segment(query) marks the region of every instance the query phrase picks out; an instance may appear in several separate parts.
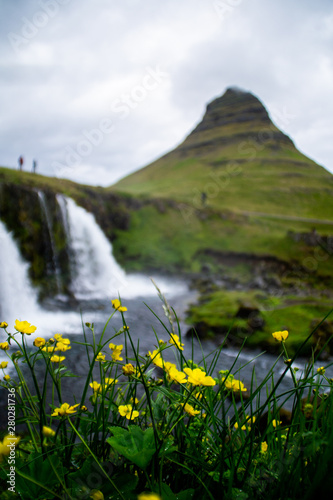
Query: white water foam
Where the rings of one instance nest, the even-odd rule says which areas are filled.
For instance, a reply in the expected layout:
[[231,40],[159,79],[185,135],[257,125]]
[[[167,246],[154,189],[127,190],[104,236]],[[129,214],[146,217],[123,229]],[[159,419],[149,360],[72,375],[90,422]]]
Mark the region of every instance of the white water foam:
[[[97,223],[93,215],[81,207],[76,205],[72,199],[60,197],[65,200],[67,216],[64,212],[64,203],[58,199],[62,208],[63,217],[68,219],[69,243],[72,256],[71,270],[73,275],[71,289],[76,298],[80,299],[93,298],[112,298],[120,296],[128,299],[140,297],[156,296],[156,290],[149,277],[141,274],[126,274],[116,261],[112,252],[112,246],[102,230]],[[156,280],[163,293],[169,296],[182,294],[187,288],[183,282],[158,277]]]
[[47,311],[38,304],[38,290],[31,285],[28,273],[29,265],[25,262],[20,253],[17,245],[11,233],[8,232],[4,224],[0,221],[0,289],[0,321],[6,321],[9,326],[9,331],[14,332],[14,324],[16,319],[25,320],[38,327],[35,333],[28,338],[33,338],[37,336],[50,336],[64,329],[68,333],[80,330],[81,321],[78,313],[70,312],[59,312]]

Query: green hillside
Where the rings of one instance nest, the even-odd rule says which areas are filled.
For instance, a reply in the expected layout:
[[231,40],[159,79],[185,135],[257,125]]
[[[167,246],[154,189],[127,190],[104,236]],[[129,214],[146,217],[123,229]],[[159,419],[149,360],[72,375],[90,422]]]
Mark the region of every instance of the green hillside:
[[[237,344],[248,337],[248,345],[261,345],[273,350],[270,332],[274,330],[287,329],[293,332],[294,348],[300,343],[329,311],[332,303],[333,263],[333,175],[299,152],[290,138],[273,124],[265,108],[254,95],[234,89],[228,89],[223,96],[210,103],[202,120],[181,145],[155,162],[128,176],[109,189],[113,191],[135,196],[147,203],[134,211],[127,233],[119,231],[113,247],[121,260],[134,269],[145,268],[190,271],[195,278],[194,285],[201,293],[199,303],[191,307],[189,322],[196,326],[196,332],[203,337],[229,334],[230,341]],[[320,348],[333,332],[333,323],[329,322],[313,336],[312,348]],[[155,200],[155,205],[149,204],[149,200]]]
[[206,205],[214,209],[239,213],[256,212],[319,219],[333,219],[333,175],[298,151],[291,139],[277,129],[270,119],[268,113],[258,99],[251,94],[232,89],[228,89],[223,96],[210,103],[202,120],[181,145],[150,165],[126,177],[111,188],[115,190],[125,192],[135,195],[171,198],[198,208],[201,208],[201,192],[207,195]]

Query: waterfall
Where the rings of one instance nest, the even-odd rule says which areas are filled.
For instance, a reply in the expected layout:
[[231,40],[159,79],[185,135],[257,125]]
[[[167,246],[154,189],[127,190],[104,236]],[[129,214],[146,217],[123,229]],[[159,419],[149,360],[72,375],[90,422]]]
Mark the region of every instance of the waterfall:
[[72,199],[63,197],[58,195],[57,199],[63,215],[65,229],[67,232],[68,244],[70,251],[71,277],[70,289],[77,299],[114,297],[118,295],[118,291],[127,285],[127,280],[124,272],[113,257],[111,244],[101,229],[96,222],[94,216],[83,208],[77,205]]
[[22,318],[25,314],[30,313],[35,310],[37,302],[37,290],[32,287],[28,275],[29,265],[22,258],[20,254],[16,243],[11,233],[8,232],[0,219],[0,241],[1,255],[0,278],[0,321],[8,321],[20,314]]
[[[58,194],[57,199],[63,218],[63,224],[67,235],[70,259],[72,280],[70,288],[76,299],[89,298],[116,298],[119,294],[123,298],[130,299],[138,297],[156,296],[156,290],[148,276],[140,274],[126,274],[116,261],[112,252],[112,246],[102,230],[97,223],[93,215],[78,205],[71,199]],[[165,294],[182,294],[187,288],[183,282],[172,281],[157,277],[156,281]]]
[[29,337],[30,341],[37,336],[45,337],[47,338],[58,332],[68,333],[81,331],[81,323],[80,314],[73,312],[68,312],[48,311],[42,308],[38,303],[38,290],[32,286],[28,274],[29,264],[25,262],[20,253],[17,244],[12,235],[6,228],[0,219],[0,321],[6,321],[9,326],[9,331],[13,331],[13,327],[16,319],[25,320],[37,326],[36,332]]
[[58,255],[54,239],[53,232],[52,221],[51,217],[45,197],[45,195],[42,191],[38,190],[38,195],[42,212],[44,217],[48,232],[48,235],[50,240],[52,252],[52,261],[54,269],[56,284],[58,294],[62,292],[61,274]]

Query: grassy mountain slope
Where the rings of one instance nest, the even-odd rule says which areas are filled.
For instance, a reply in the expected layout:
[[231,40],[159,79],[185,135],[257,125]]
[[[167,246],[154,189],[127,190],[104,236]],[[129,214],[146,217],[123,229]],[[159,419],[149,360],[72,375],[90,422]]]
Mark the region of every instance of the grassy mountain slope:
[[180,146],[153,163],[118,182],[112,189],[136,195],[171,198],[198,208],[201,206],[201,193],[205,192],[207,196],[207,205],[214,209],[239,213],[250,212],[263,212],[268,214],[289,215],[305,218],[333,219],[333,205],[331,201],[333,193],[333,175],[298,151],[291,140],[274,126],[267,112],[258,99],[249,93],[228,89],[225,94],[208,105],[204,118]]

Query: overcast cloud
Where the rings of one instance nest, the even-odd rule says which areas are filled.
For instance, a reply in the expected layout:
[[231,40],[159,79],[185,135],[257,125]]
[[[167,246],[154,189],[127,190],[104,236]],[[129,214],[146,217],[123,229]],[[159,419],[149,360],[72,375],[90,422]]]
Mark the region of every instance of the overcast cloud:
[[32,158],[38,159],[38,170],[41,174],[69,178],[78,182],[100,185],[109,185],[160,156],[180,143],[201,119],[207,103],[224,92],[227,87],[235,85],[253,93],[263,102],[277,125],[294,140],[300,150],[333,172],[333,4],[331,0],[303,1],[277,0],[0,0],[0,165],[17,168],[17,158],[22,154],[25,159],[25,170],[31,170]]

